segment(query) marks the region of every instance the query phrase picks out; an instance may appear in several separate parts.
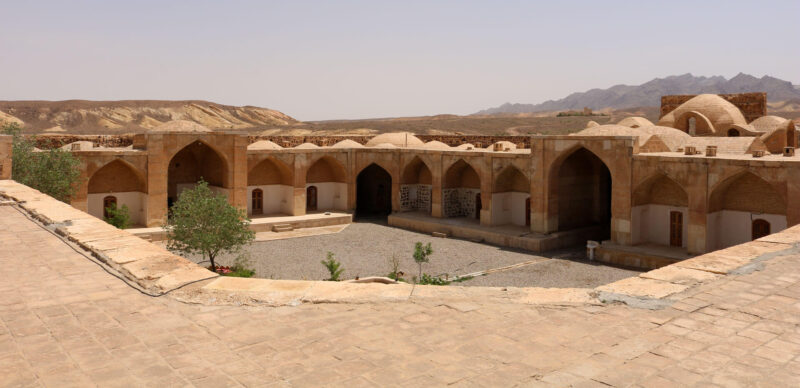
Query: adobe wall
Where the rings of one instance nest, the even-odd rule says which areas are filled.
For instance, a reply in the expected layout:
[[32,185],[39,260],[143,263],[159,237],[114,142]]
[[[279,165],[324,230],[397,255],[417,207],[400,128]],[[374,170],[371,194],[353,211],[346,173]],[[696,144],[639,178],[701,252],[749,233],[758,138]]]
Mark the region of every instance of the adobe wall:
[[0,135],[0,180],[7,179],[11,179],[12,165],[12,137],[8,135]]
[[[758,92],[754,93],[720,94],[718,95],[739,108],[748,123],[760,117],[767,115],[767,95],[763,92]],[[661,97],[661,103],[660,118],[667,114],[696,95],[666,95]]]

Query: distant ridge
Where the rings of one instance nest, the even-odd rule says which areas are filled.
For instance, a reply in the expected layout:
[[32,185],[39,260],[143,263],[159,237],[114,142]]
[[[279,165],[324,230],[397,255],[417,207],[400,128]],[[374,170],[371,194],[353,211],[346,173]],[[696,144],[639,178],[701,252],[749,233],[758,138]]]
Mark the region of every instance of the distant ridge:
[[720,76],[705,77],[688,74],[658,78],[637,86],[625,85],[616,85],[606,89],[592,89],[586,92],[574,93],[560,100],[551,100],[538,104],[506,103],[498,107],[482,110],[474,114],[479,115],[511,113],[530,113],[548,111],[577,110],[586,107],[596,110],[607,108],[628,108],[646,106],[659,106],[661,95],[682,94],[698,94],[702,93],[725,94],[751,92],[767,92],[769,102],[800,99],[800,86],[794,85],[790,82],[769,76],[758,78],[747,74],[741,73],[730,79]]

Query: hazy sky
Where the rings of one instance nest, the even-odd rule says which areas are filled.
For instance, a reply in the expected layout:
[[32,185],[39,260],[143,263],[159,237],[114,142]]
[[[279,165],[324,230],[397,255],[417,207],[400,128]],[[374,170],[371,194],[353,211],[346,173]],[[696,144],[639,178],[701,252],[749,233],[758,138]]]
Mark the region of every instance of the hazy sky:
[[495,1],[284,1],[27,1],[0,0],[0,99],[202,99],[226,104],[263,106],[276,109],[302,120],[424,115],[444,113],[466,114],[507,102],[536,103],[596,87],[605,88],[618,83],[639,84],[653,78],[685,73],[732,76],[742,71],[757,76],[770,75],[800,84],[800,23],[800,1]]

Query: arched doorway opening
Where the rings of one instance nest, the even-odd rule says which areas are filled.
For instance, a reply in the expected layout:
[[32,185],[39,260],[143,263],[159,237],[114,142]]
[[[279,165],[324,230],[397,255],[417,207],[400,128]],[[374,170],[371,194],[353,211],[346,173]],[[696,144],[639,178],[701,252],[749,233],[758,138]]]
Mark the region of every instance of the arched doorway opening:
[[[316,207],[312,210],[307,206],[306,210],[311,211],[343,210],[347,209],[347,189],[345,169],[341,163],[334,158],[329,156],[324,156],[313,163],[306,172],[306,187],[315,186],[316,198]],[[309,205],[309,201],[307,198],[307,205]]]
[[475,169],[462,159],[453,164],[445,173],[443,185],[443,199],[444,207],[443,212],[445,217],[463,217],[480,219],[480,208],[477,203],[480,198],[480,178]]
[[516,167],[510,164],[500,172],[495,179],[492,189],[493,191],[491,204],[492,210],[492,225],[500,225],[511,224],[521,226],[530,225],[530,180]]
[[391,193],[392,181],[391,175],[383,168],[373,163],[362,170],[358,175],[356,181],[357,186],[356,195],[356,216],[361,217],[384,217],[390,214],[392,209],[392,197]]
[[421,160],[417,155],[404,168],[401,178],[400,191],[400,209],[404,211],[419,211],[427,214],[431,213],[432,195],[432,175],[430,170],[426,163]]
[[218,152],[202,141],[196,141],[186,146],[173,156],[168,165],[168,205],[170,206],[176,201],[183,190],[193,188],[201,179],[207,182],[210,189],[216,193],[223,193],[227,195],[228,184],[227,186],[228,171],[227,164],[224,159]]
[[684,247],[688,237],[688,226],[686,222],[688,215],[688,194],[679,184],[669,177],[662,173],[657,173],[638,185],[633,193],[632,204],[632,239],[634,244],[647,243],[667,246]]
[[112,197],[115,204],[120,207],[124,205],[128,207],[131,225],[144,225],[144,204],[147,196],[146,191],[146,185],[143,175],[135,167],[120,159],[115,159],[96,171],[89,179],[87,201],[88,213],[96,217],[105,219],[108,215],[106,209],[109,205]]
[[738,137],[740,136],[740,132],[736,129],[734,128],[732,128],[727,131],[727,136],[730,137]]
[[603,161],[590,151],[584,148],[579,148],[568,156],[557,168],[555,174],[556,180],[555,184],[550,186],[557,191],[551,194],[551,200],[557,201],[558,221],[558,231],[566,231],[587,228],[593,228],[589,232],[593,239],[604,240],[610,238],[611,204],[611,197],[612,181],[610,171]]
[[786,229],[787,225],[787,202],[783,195],[771,184],[762,178],[749,171],[743,171],[724,180],[714,187],[709,197],[707,223],[708,250],[720,249],[750,241],[755,238]]

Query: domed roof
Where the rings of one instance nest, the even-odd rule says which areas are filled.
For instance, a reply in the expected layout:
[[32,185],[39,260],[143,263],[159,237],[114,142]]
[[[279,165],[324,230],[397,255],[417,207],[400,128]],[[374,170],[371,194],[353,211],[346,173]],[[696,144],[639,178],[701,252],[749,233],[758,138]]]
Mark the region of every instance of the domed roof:
[[781,117],[770,115],[765,116],[753,120],[750,124],[756,131],[761,132],[768,132],[774,129],[778,128],[785,123],[787,119]]
[[446,144],[439,141],[433,140],[426,143],[422,146],[422,148],[429,149],[450,149],[451,147]]
[[173,120],[160,125],[154,128],[153,131],[162,132],[182,132],[188,133],[207,132],[211,132],[211,130],[195,122],[187,120]]
[[376,136],[369,140],[366,144],[367,147],[373,147],[377,145],[385,143],[400,147],[420,147],[425,143],[410,132],[396,132],[394,133],[387,133]]
[[298,149],[315,149],[320,148],[320,147],[314,144],[310,143],[303,143],[293,148]]
[[627,117],[618,122],[617,125],[625,126],[633,128],[649,126],[653,126],[652,122],[645,118],[636,116],[631,117]]
[[365,147],[361,144],[357,142],[350,139],[346,139],[341,141],[340,141],[331,146],[331,148],[363,148]]
[[587,121],[586,128],[590,128],[595,127],[601,125],[595,121],[592,120],[588,122]]
[[395,145],[390,143],[381,143],[370,147],[375,148],[397,148],[399,147]]
[[248,145],[247,149],[250,150],[261,150],[270,149],[268,150],[282,149],[282,147],[273,142],[266,140],[261,140]]
[[455,147],[454,148],[461,150],[475,149],[475,147],[473,144],[469,143],[465,143]]
[[691,136],[684,132],[674,128],[652,125],[644,127],[634,128],[618,125],[601,125],[596,127],[588,128],[574,134],[578,136],[631,136],[636,137],[640,146],[645,145],[653,136],[657,136],[669,150],[674,151],[686,142]]
[[493,151],[494,149],[495,144],[499,144],[502,151],[505,151],[506,149],[510,150],[514,150],[518,147],[514,143],[507,141],[499,141],[494,143],[486,148],[488,150]]
[[736,106],[719,96],[712,94],[702,94],[692,98],[664,116],[659,120],[658,125],[672,127],[676,127],[677,121],[682,119],[686,113],[694,112],[702,114],[713,126],[715,131],[726,131],[731,126],[735,124],[746,125],[747,123],[742,113]]

